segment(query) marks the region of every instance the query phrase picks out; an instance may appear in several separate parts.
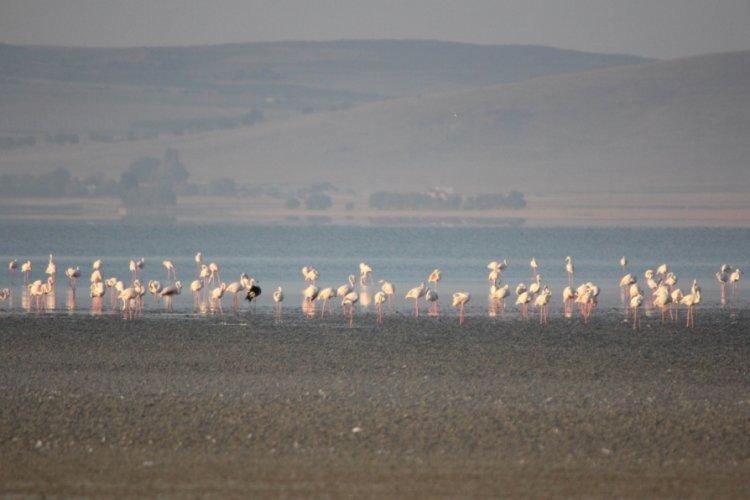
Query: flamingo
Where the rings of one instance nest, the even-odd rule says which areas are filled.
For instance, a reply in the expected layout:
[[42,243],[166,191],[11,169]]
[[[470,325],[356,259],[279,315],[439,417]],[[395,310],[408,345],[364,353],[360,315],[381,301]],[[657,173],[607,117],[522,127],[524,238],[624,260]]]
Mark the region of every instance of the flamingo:
[[32,264],[30,260],[27,260],[22,264],[21,269],[22,274],[23,272],[24,278],[24,285],[27,285],[29,281],[29,275],[32,269]]
[[167,286],[162,289],[159,296],[166,298],[167,302],[167,312],[173,312],[173,300],[174,296],[180,295],[182,287],[182,283],[179,281],[175,281],[174,285]]
[[528,305],[531,301],[531,295],[529,291],[524,287],[521,292],[517,296],[516,303],[514,304],[521,306],[521,315],[522,319],[527,320],[528,318]]
[[374,294],[374,300],[377,316],[377,323],[382,324],[382,305],[387,299],[385,292],[381,290]]
[[165,267],[167,271],[167,278],[165,279],[169,280],[170,276],[174,279],[176,280],[176,272],[174,264],[171,260],[164,260],[162,263],[163,267]]
[[194,297],[194,303],[196,307],[200,305],[200,290],[204,288],[203,280],[197,279],[191,282],[190,288],[193,293]]
[[100,281],[95,283],[91,283],[90,287],[91,307],[93,312],[101,313],[102,309],[102,305],[103,297],[105,293],[105,284]]
[[425,283],[421,283],[419,287],[413,288],[406,293],[405,298],[408,299],[415,299],[415,309],[414,316],[417,317],[419,316],[419,299],[426,294],[426,288],[424,284]]
[[304,266],[301,270],[305,282],[309,282],[315,285],[319,278],[319,272],[314,268],[310,266]]
[[572,304],[576,297],[576,293],[572,286],[566,286],[563,291],[562,296],[564,307],[564,314],[566,317],[570,317],[572,313]]
[[669,271],[668,266],[666,263],[662,263],[657,267],[656,271],[656,275],[658,275],[662,280],[666,276]]
[[547,323],[549,308],[549,302],[551,297],[551,293],[548,287],[546,285],[541,293],[537,296],[534,302],[534,306],[540,308],[540,324]]
[[395,287],[390,281],[381,280],[381,291],[385,293],[390,307],[393,308],[393,298],[395,294]]
[[[372,280],[371,276],[373,272],[373,270],[371,266],[364,262],[360,262],[359,266],[360,272],[360,284],[365,287]],[[369,282],[368,280],[369,277]]]
[[319,288],[315,284],[311,284],[302,291],[303,299],[303,310],[307,315],[309,319],[315,316],[315,300],[318,296],[319,292]]
[[436,291],[438,287],[438,283],[441,279],[441,270],[436,268],[432,271],[428,277],[428,283],[432,283],[435,285],[435,289]]
[[586,283],[578,287],[576,291],[576,297],[575,301],[579,306],[579,308],[585,323],[587,323],[593,309],[595,305],[597,290],[593,288],[590,284]]
[[136,314],[141,316],[143,309],[143,297],[146,292],[146,287],[144,287],[142,282],[140,279],[136,278],[133,283],[133,289],[135,290],[136,294],[135,302],[136,306]]
[[14,284],[14,280],[18,267],[18,263],[17,259],[14,258],[9,262],[8,267],[9,272],[11,281],[11,284]]
[[729,279],[730,275],[732,271],[730,266],[726,264],[723,264],[719,272],[716,273],[716,278],[719,283],[720,287],[720,296],[721,304],[726,304],[726,295],[725,286]]
[[258,286],[258,282],[253,278],[247,279],[247,287],[246,300],[251,303],[260,296],[262,292],[260,287]]
[[428,314],[434,316],[440,316],[440,311],[438,299],[439,299],[437,292],[429,288],[427,288],[424,296],[426,301],[432,305],[428,308]]
[[509,296],[509,286],[510,285],[506,284],[500,287],[493,284],[490,289],[490,293],[491,309],[490,313],[492,316],[496,315],[497,307],[498,303],[502,308],[502,318],[505,319],[505,315],[506,307],[505,299]]
[[203,259],[202,252],[198,251],[193,259],[195,260],[199,273],[203,265]]
[[538,264],[534,256],[531,260],[530,262],[530,266],[532,271],[532,275],[535,276],[538,274]]
[[493,285],[497,285],[498,280],[501,279],[502,271],[507,268],[507,262],[505,259],[501,262],[497,261],[492,261],[488,263],[487,268],[490,269],[490,273],[488,275],[488,279]]
[[624,274],[619,283],[621,290],[621,299],[625,305],[625,309],[626,315],[629,311],[629,301],[632,296],[628,296],[628,300],[625,300],[626,294],[631,286],[637,283],[637,277],[630,273],[626,273],[628,274]]
[[69,278],[70,286],[74,292],[76,288],[77,277],[80,277],[80,270],[78,266],[74,268],[71,267],[67,269],[65,274]]
[[145,260],[142,256],[141,259],[136,261],[137,260],[131,260],[130,263],[130,269],[133,276],[133,280],[138,278],[138,272],[143,270],[143,269],[145,265]]
[[134,287],[128,287],[119,292],[118,298],[122,301],[122,309],[123,313],[127,313],[128,319],[133,317],[132,303],[137,298],[138,294]]
[[276,314],[275,318],[277,322],[281,322],[281,317],[282,305],[284,298],[283,288],[279,285],[272,295],[272,298],[275,304]]
[[[318,300],[322,300],[322,308],[320,313],[321,317],[324,315],[327,306],[328,306],[331,299],[337,296],[336,290],[331,287],[327,287],[319,291],[317,298]],[[329,314],[332,314],[330,307],[329,308]]]
[[629,302],[629,306],[633,313],[633,329],[635,330],[640,328],[640,321],[638,311],[643,302],[643,294],[637,294],[630,298]]
[[628,262],[627,258],[623,255],[620,260],[620,264],[622,271],[622,272],[624,276],[627,272],[627,268]]
[[161,297],[160,294],[162,290],[162,286],[160,282],[156,280],[150,280],[148,283],[148,290],[152,295],[154,299],[154,303],[157,303]]
[[215,262],[210,262],[208,267],[210,274],[209,279],[209,283],[221,283],[218,264]]
[[[350,292],[354,291],[354,287],[356,282],[356,278],[352,273],[348,278],[348,283],[345,284],[338,287],[336,291],[336,297],[344,297]],[[343,306],[343,301],[342,304],[342,316],[345,312]]]
[[42,301],[42,297],[44,294],[44,289],[43,284],[41,280],[36,280],[28,285],[28,290],[29,296],[33,298],[35,303],[36,311],[39,312],[43,305]]
[[101,270],[103,263],[104,262],[100,259],[97,259],[93,261],[92,266],[92,270]]
[[56,280],[56,275],[57,271],[55,259],[53,254],[49,254],[49,261],[45,272],[53,281],[49,282],[51,287],[53,288]]
[[672,307],[674,314],[672,319],[676,321],[678,319],[679,309],[679,305],[681,302],[684,295],[681,289],[677,288],[671,292]]
[[565,260],[566,267],[566,271],[568,275],[568,282],[571,287],[573,285],[574,267],[571,256],[566,256],[564,260]]
[[354,306],[359,300],[359,294],[355,291],[351,291],[344,296],[341,303],[343,308],[349,307],[349,316],[350,320],[349,324],[351,328],[353,325]]
[[10,289],[6,288],[4,288],[0,290],[0,302],[3,302],[7,300],[11,297],[11,293]]
[[[115,290],[110,292],[110,306],[113,310],[116,303],[117,297],[114,292],[115,291],[120,292],[124,287],[121,281],[120,281],[115,277],[111,277],[104,281],[107,288]],[[99,274],[99,282],[102,282],[100,272]],[[97,282],[98,281],[92,281],[92,284]],[[98,270],[93,271],[98,273]]]
[[227,288],[227,284],[222,282],[219,286],[215,287],[211,292],[211,303],[213,307],[218,306],[221,314],[223,314],[222,298]]
[[541,289],[541,278],[542,280],[541,274],[536,274],[535,278],[535,282],[529,285],[528,290],[531,298],[535,297],[540,291]]
[[92,271],[90,278],[90,283],[95,283],[103,281],[103,278],[100,269],[96,269]]
[[225,292],[232,294],[232,304],[235,311],[239,306],[239,300],[238,296],[239,292],[243,291],[245,287],[242,283],[241,281],[237,282],[232,282],[227,285]]
[[681,303],[687,306],[687,319],[686,328],[694,327],[695,307],[700,303],[701,299],[701,292],[698,287],[695,291],[683,297]]
[[470,301],[471,297],[470,292],[455,292],[452,297],[452,307],[460,307],[459,318],[459,325],[463,324],[465,316],[465,305]]
[[729,282],[731,283],[732,287],[732,299],[734,300],[735,295],[737,291],[738,286],[741,275],[745,273],[739,268],[736,268],[731,274],[729,278]]
[[657,289],[652,299],[654,306],[659,308],[661,312],[662,324],[664,324],[666,312],[668,308],[671,316],[672,313],[671,308],[671,304],[672,298],[669,289],[664,285],[660,285]]

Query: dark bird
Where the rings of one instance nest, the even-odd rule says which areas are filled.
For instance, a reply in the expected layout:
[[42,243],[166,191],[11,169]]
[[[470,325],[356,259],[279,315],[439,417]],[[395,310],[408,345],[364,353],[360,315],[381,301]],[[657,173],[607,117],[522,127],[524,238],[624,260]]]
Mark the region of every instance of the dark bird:
[[251,302],[259,296],[261,295],[261,289],[256,283],[254,279],[250,279],[248,282],[247,287],[246,300]]

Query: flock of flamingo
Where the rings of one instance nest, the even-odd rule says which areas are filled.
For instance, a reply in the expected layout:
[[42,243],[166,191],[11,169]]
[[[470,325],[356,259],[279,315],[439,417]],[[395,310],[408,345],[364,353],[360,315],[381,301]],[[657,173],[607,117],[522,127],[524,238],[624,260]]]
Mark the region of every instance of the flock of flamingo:
[[[167,312],[173,312],[173,298],[181,293],[183,285],[177,278],[173,260],[163,260],[162,265],[166,271],[166,282],[151,280],[144,282],[142,275],[146,260],[142,259],[129,262],[130,279],[127,284],[116,277],[104,279],[102,259],[92,262],[89,291],[93,312],[102,312],[104,295],[109,291],[111,309],[120,309],[125,317],[131,319],[143,312],[143,298],[148,290],[157,304],[164,299]],[[393,283],[379,279],[380,289],[371,295],[373,268],[362,261],[359,265],[360,277],[350,274],[346,283],[338,287],[318,288],[319,272],[311,266],[302,266],[302,311],[307,318],[333,314],[331,302],[335,297],[340,299],[341,314],[349,317],[349,325],[353,325],[356,304],[369,305],[374,303],[377,323],[382,323],[385,304],[392,310],[395,291]],[[623,256],[620,261],[622,276],[619,284],[627,318],[632,317],[632,329],[640,329],[639,309],[646,303],[660,310],[663,324],[668,316],[676,322],[680,305],[685,306],[687,313],[686,327],[695,326],[695,307],[701,302],[701,288],[694,278],[688,294],[677,287],[678,278],[665,263],[642,274],[650,295],[645,294],[636,275],[627,271],[627,259]],[[202,253],[195,254],[197,274],[189,287],[194,296],[195,308],[223,313],[222,298],[228,294],[232,297],[233,309],[238,310],[241,293],[251,303],[262,293],[258,281],[243,272],[237,281],[228,283],[221,281],[218,263],[204,263]],[[530,260],[532,281],[528,286],[520,282],[513,291],[521,320],[529,320],[529,307],[538,312],[539,324],[547,323],[552,292],[544,283],[536,258]],[[566,317],[572,317],[576,305],[585,324],[597,306],[600,288],[591,281],[575,286],[573,260],[568,256],[563,260],[569,281],[561,296]],[[47,279],[30,281],[33,264],[29,260],[19,265],[30,306],[40,311],[46,308],[45,297],[54,296],[57,276],[57,268],[54,255],[50,254],[45,272]],[[510,284],[501,282],[508,263],[504,260],[489,262],[488,286],[489,316],[495,317],[499,312],[505,320],[506,301],[511,297]],[[438,285],[442,278],[442,271],[434,269],[424,282],[406,292],[405,299],[414,300],[414,317],[420,316],[420,298],[428,304],[428,316],[440,316]],[[743,272],[724,263],[715,275],[720,287],[722,304],[726,303],[726,285],[730,284],[733,298]],[[459,324],[464,324],[466,304],[472,299],[469,292],[459,291],[452,294],[452,306],[458,309]],[[77,282],[81,275],[80,267],[68,267],[65,272],[74,302]],[[272,294],[276,320],[281,321],[284,292],[280,285]],[[13,259],[8,266],[12,284],[19,269],[18,260]],[[10,299],[11,289],[0,289],[0,302]],[[321,304],[320,313],[316,307],[317,303]]]

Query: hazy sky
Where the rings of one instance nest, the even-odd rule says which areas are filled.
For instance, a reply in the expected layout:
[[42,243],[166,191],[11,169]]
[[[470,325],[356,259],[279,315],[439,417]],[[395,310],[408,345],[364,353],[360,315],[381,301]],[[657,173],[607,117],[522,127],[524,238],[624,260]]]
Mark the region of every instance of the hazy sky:
[[210,0],[0,0],[0,42],[20,44],[94,46],[191,45],[278,40],[315,40],[377,38],[435,39],[487,44],[536,44],[590,51],[628,53],[659,58],[669,58],[732,50],[750,50],[750,1],[744,0]]

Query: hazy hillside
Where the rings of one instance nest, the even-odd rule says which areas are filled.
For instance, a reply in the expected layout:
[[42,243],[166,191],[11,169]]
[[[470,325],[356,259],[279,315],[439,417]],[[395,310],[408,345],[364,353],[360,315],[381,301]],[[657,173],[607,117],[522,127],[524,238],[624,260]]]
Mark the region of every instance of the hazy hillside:
[[[461,192],[507,192],[516,189],[528,194],[562,193],[583,197],[596,193],[648,193],[750,190],[750,52],[719,54],[665,62],[653,62],[552,75],[478,87],[491,72],[460,77],[462,71],[447,71],[454,76],[438,78],[437,62],[414,69],[413,78],[400,84],[400,92],[388,99],[377,97],[378,81],[364,82],[367,72],[376,70],[368,65],[361,73],[351,67],[323,86],[324,70],[303,71],[295,49],[284,60],[282,48],[296,45],[275,44],[276,71],[286,63],[296,68],[287,78],[301,86],[315,79],[324,89],[356,93],[373,101],[307,113],[292,112],[246,126],[222,127],[179,135],[163,134],[151,139],[108,142],[86,140],[60,146],[48,143],[11,149],[0,154],[1,171],[41,172],[62,165],[81,177],[100,171],[117,178],[134,159],[146,156],[161,158],[167,148],[176,149],[193,182],[204,183],[230,177],[240,185],[274,185],[292,188],[324,182],[356,191],[361,200],[375,190],[426,190],[434,186],[452,187]],[[390,61],[382,77],[393,85],[408,72],[407,64]],[[171,104],[168,91],[163,100],[153,96],[152,106],[156,116]],[[175,109],[212,110],[214,105],[195,98],[192,109],[175,103]],[[432,82],[439,92],[419,93],[414,82]],[[90,109],[72,104],[61,114],[90,113]],[[65,84],[76,88],[84,102],[90,95],[77,84]],[[4,112],[16,105],[3,99],[3,120],[10,121]],[[312,45],[329,51],[337,43]],[[123,88],[142,96],[141,90],[123,84]],[[340,42],[351,51],[356,44]],[[40,105],[41,116],[51,111]],[[52,97],[40,92],[38,100]],[[320,60],[310,67],[320,68]]]
[[287,42],[172,48],[97,49],[0,46],[0,134],[99,133],[147,136],[157,133],[180,133],[197,129],[232,127],[235,121],[254,109],[263,112],[265,119],[286,118],[304,113],[344,108],[394,97],[414,96],[525,80],[533,77],[643,62],[641,57],[595,54],[532,46],[488,46],[429,41],[336,41],[332,42]]

